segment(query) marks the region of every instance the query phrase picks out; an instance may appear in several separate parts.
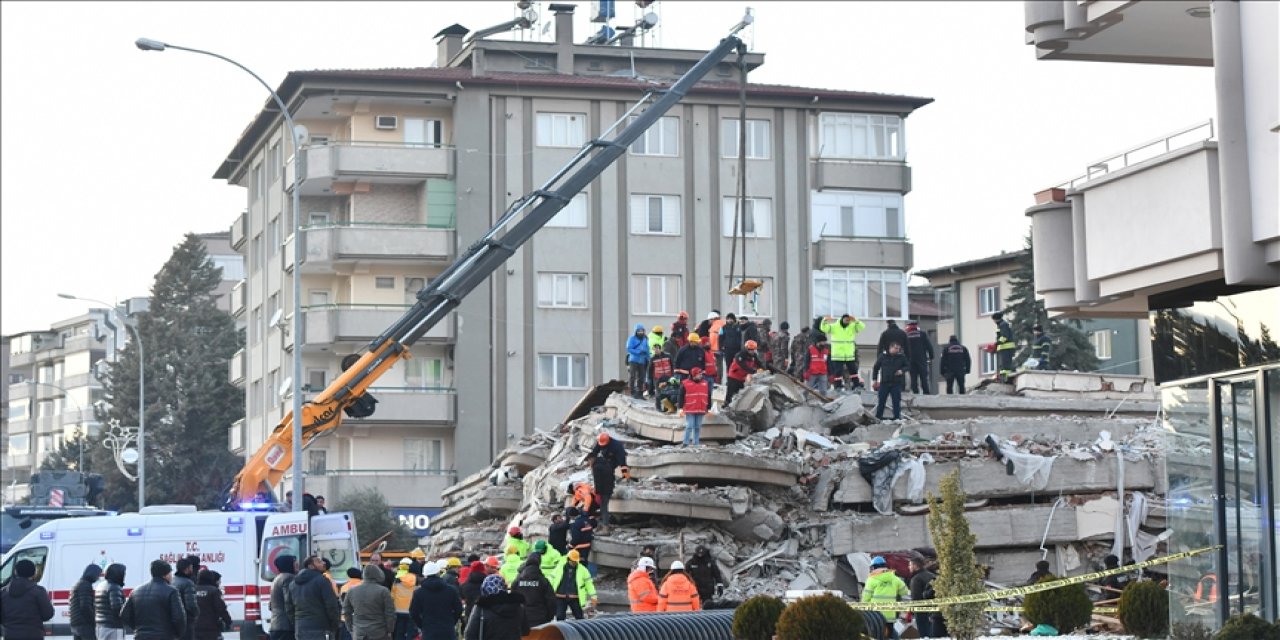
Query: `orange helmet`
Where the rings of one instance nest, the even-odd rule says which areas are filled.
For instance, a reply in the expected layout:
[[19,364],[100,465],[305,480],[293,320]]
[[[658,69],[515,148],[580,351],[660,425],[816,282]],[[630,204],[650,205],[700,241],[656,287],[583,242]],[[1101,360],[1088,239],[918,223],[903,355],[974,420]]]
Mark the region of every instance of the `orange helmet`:
[[758,345],[755,340],[747,340],[744,345],[747,350],[753,350],[757,349]]
[[607,432],[603,432],[598,435],[597,440],[598,444],[603,445],[607,445],[611,440],[610,436]]

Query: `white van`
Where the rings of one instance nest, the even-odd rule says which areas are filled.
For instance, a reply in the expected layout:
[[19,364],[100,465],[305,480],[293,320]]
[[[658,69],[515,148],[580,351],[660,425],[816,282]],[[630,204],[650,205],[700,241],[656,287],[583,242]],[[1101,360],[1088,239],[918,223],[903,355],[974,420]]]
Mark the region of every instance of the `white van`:
[[53,636],[70,637],[68,600],[72,589],[87,565],[120,563],[127,567],[125,594],[150,580],[149,563],[157,558],[173,564],[187,555],[199,555],[203,568],[221,573],[224,598],[234,622],[233,631],[225,636],[230,640],[258,640],[268,634],[270,585],[276,574],[274,559],[289,553],[300,560],[313,553],[331,561],[331,577],[340,584],[347,582],[347,569],[359,565],[357,533],[352,513],[330,513],[307,519],[307,513],[197,512],[189,507],[186,513],[136,513],[89,518],[70,518],[51,521],[31,531],[0,562],[0,585],[8,583],[17,560],[30,559],[37,566],[36,581],[49,592],[56,612],[50,623]]

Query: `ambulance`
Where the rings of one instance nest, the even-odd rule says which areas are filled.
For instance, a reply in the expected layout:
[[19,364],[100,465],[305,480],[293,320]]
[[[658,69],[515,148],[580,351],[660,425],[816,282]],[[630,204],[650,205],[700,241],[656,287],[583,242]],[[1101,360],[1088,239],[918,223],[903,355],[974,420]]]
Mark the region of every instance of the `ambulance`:
[[105,567],[114,563],[126,565],[125,592],[150,581],[149,564],[158,558],[174,565],[181,558],[194,554],[201,559],[201,568],[220,572],[223,595],[234,623],[232,631],[224,636],[230,640],[259,640],[268,636],[270,586],[276,575],[274,560],[282,555],[294,555],[300,563],[307,555],[318,555],[331,562],[331,575],[340,587],[347,579],[347,569],[359,566],[358,539],[353,514],[347,512],[318,515],[309,519],[306,512],[269,513],[196,511],[193,506],[169,505],[143,508],[142,512],[99,517],[60,519],[43,524],[17,543],[0,561],[0,585],[7,584],[19,559],[31,560],[36,566],[36,581],[50,593],[56,614],[46,627],[54,636],[71,638],[69,603],[70,591],[90,563]]

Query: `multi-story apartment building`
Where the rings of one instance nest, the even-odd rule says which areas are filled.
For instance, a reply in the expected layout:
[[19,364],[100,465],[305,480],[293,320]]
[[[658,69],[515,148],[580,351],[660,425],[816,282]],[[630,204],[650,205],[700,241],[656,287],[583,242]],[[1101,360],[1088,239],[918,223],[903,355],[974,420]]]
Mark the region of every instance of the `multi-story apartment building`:
[[[454,317],[413,348],[413,358],[379,381],[377,412],[312,445],[304,463],[309,491],[335,494],[357,484],[379,483],[395,504],[433,506],[453,476],[477,470],[522,433],[555,426],[589,386],[625,375],[623,344],[635,323],[668,325],[685,309],[695,324],[714,308],[803,325],[815,314],[850,312],[867,319],[872,337],[889,317],[903,318],[912,247],[905,237],[903,198],[911,187],[903,123],[927,98],[750,83],[747,93],[746,192],[747,274],[765,281],[758,300],[728,296],[737,171],[738,91],[736,60],[727,60],[461,305]],[[249,210],[232,226],[233,242],[249,259],[242,312],[249,317],[249,346],[231,375],[251,389],[244,432],[231,434],[232,447],[250,454],[287,409],[276,392],[288,376],[292,343],[298,342],[312,392],[337,375],[341,356],[358,350],[400,316],[417,291],[489,227],[513,201],[538,186],[646,91],[674,80],[702,56],[702,52],[574,44],[571,5],[555,5],[555,43],[465,40],[466,29],[456,25],[439,32],[438,65],[432,68],[292,72],[277,89],[308,134],[299,162],[288,162],[280,117],[272,108],[259,113],[214,176],[249,190]],[[277,309],[291,314],[292,223],[286,189],[300,170],[304,335],[294,339],[269,324]],[[748,53],[749,70],[764,64],[763,54]]]
[[[973,361],[971,372],[965,379],[966,388],[971,389],[983,378],[991,378],[998,372],[995,352],[986,352],[985,347],[994,343],[995,325],[990,316],[1005,309],[1013,292],[1011,277],[1026,251],[1015,251],[959,263],[913,272],[929,281],[931,287],[943,294],[945,311],[937,321],[937,340],[945,344],[953,334],[969,349]],[[1111,374],[1152,376],[1150,332],[1147,318],[1087,318],[1081,317],[1079,329],[1088,335],[1099,360],[1098,370]],[[1029,341],[1030,335],[1016,336],[1019,341]]]
[[9,336],[0,336],[0,381],[4,381],[0,385],[0,459],[6,462],[0,466],[0,504],[8,503],[8,494],[5,490],[13,481],[17,477],[8,462],[9,438],[9,384],[16,381],[10,374],[9,359]]
[[[1060,2],[1026,1],[1028,39],[1040,58],[1213,66],[1217,112],[1208,123],[1091,163],[1082,177],[1041,193],[1031,209],[1037,288],[1052,312],[1151,318],[1156,379],[1161,385],[1167,463],[1169,550],[1174,551],[1217,545],[1215,552],[1168,565],[1173,619],[1193,619],[1217,628],[1230,615],[1248,612],[1273,620],[1280,618],[1280,501],[1280,349],[1270,335],[1280,321],[1280,3],[1222,0],[1181,2],[1073,0]],[[1092,118],[1108,116],[1090,113],[1065,126],[1088,127]]]

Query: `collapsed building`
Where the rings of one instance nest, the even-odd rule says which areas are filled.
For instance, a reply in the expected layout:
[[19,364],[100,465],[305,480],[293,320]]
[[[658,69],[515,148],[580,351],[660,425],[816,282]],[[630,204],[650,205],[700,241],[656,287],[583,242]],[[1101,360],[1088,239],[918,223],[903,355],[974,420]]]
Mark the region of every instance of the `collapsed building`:
[[965,396],[907,396],[901,421],[877,421],[866,409],[875,401],[869,394],[822,398],[784,375],[759,375],[720,413],[706,416],[700,447],[681,447],[684,419],[656,411],[652,403],[629,398],[618,381],[592,389],[562,425],[530,435],[498,455],[489,468],[462,480],[444,492],[446,508],[433,522],[428,554],[497,553],[507,526],[519,524],[530,538],[545,538],[552,514],[563,511],[574,482],[591,480],[584,458],[602,429],[625,444],[634,480],[620,481],[610,502],[610,532],[595,537],[590,559],[600,567],[596,582],[603,610],[627,608],[625,578],[644,545],[657,545],[659,567],[690,556],[697,545],[709,546],[725,580],[724,602],[738,601],[755,594],[835,588],[851,596],[859,592],[873,554],[899,558],[910,550],[932,551],[925,498],[945,475],[957,469],[968,498],[967,513],[977,544],[977,561],[989,568],[988,583],[1005,586],[1023,584],[1042,558],[1061,576],[1098,570],[1106,554],[1141,561],[1165,551],[1165,475],[1154,388],[1142,377],[1024,371],[1009,385],[991,385]]

